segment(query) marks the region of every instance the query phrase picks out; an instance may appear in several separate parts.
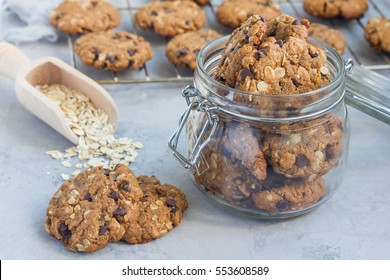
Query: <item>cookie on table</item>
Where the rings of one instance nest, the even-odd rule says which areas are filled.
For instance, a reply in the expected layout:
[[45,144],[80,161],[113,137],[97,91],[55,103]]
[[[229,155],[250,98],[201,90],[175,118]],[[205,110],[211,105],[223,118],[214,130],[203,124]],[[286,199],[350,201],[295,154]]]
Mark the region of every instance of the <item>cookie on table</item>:
[[[228,41],[227,46],[221,54],[221,59],[215,73],[215,79],[228,86],[236,89],[261,95],[286,95],[304,93],[320,88],[330,83],[330,72],[327,66],[327,58],[324,50],[313,45],[308,42],[308,31],[310,23],[306,20],[299,20],[288,15],[282,15],[268,22],[261,16],[256,15],[251,17],[240,27],[234,30]],[[250,95],[242,95],[239,101],[255,104],[256,100]]]
[[137,220],[130,222],[127,226],[126,231],[122,239],[123,240],[131,244],[145,243],[158,238],[164,235],[180,224],[185,210],[187,209],[188,205],[185,195],[183,192],[174,186],[169,184],[161,184],[159,180],[155,177],[141,176],[137,178],[144,195],[139,204],[139,216]]
[[187,32],[198,30],[203,27],[206,22],[205,12],[196,4],[190,1],[155,1],[157,2],[152,2],[138,9],[135,15],[136,22],[142,29],[149,30],[166,37],[170,37]]
[[259,209],[271,212],[292,211],[309,207],[321,199],[325,195],[326,191],[325,183],[322,177],[318,177],[312,181],[304,181],[297,183],[287,185],[283,185],[277,188],[262,191],[252,194],[252,199],[255,206]]
[[272,0],[260,0],[256,1],[250,0],[225,0],[222,4],[218,6],[216,14],[217,20],[222,24],[229,27],[235,28],[239,26],[244,22],[251,16],[255,14],[264,17],[265,19],[270,20],[280,15],[280,10],[278,6],[274,4]]
[[123,165],[117,165],[115,169],[111,170],[98,167],[82,172],[77,176],[65,182],[54,195],[49,204],[47,211],[47,219],[45,225],[47,232],[56,238],[62,241],[67,248],[73,251],[91,253],[106,246],[108,242],[116,242],[122,239],[128,224],[137,220],[139,215],[139,201],[144,195],[132,171]]
[[311,23],[310,26],[309,31],[309,35],[315,38],[325,42],[330,45],[334,48],[340,53],[338,54],[343,54],[347,43],[345,38],[341,31],[336,29],[331,28],[326,25],[318,23]]
[[303,6],[306,12],[316,17],[327,18],[334,18],[339,17],[343,18],[347,20],[358,19],[364,15],[368,8],[367,0],[313,0],[304,0]]
[[97,1],[66,1],[51,11],[50,16],[49,15],[51,24],[61,31],[65,32],[72,35],[75,34],[80,34],[89,32],[102,31],[117,27],[120,23],[120,13],[113,5],[107,2],[95,0]]
[[125,31],[119,31],[109,30],[105,31],[95,32],[83,35],[75,41],[75,51],[82,62],[87,65],[100,69],[118,71],[128,69],[136,69],[143,66],[146,62],[152,58],[152,50],[150,44],[141,37]]
[[386,52],[390,52],[390,20],[384,17],[378,18],[372,18],[368,21],[366,26],[364,35],[366,39],[371,45],[375,50]]
[[309,123],[302,122],[291,127],[291,130],[296,132],[289,134],[283,134],[271,133],[265,136],[261,149],[269,165],[271,165],[276,173],[282,174],[286,177],[291,178],[304,178],[310,180],[327,173],[330,169],[337,165],[341,157],[343,146],[342,140],[343,136],[343,127],[341,121],[336,118],[331,118],[319,125],[313,126]]
[[215,31],[211,29],[205,29],[203,30],[189,32],[175,36],[168,43],[166,47],[166,55],[169,61],[174,64],[181,67],[187,67],[195,71],[196,65],[196,59],[200,49],[208,43],[222,36]]

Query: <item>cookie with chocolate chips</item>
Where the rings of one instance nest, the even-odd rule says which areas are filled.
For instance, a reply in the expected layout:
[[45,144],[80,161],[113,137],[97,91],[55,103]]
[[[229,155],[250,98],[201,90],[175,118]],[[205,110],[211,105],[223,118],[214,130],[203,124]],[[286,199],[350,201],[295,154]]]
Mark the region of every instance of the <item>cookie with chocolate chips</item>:
[[125,234],[122,239],[123,240],[131,244],[145,243],[158,238],[164,235],[180,224],[185,210],[187,209],[188,205],[185,195],[181,190],[170,184],[161,184],[159,180],[155,177],[141,176],[137,178],[144,195],[139,204],[139,217],[127,225]]
[[107,31],[95,32],[81,36],[75,43],[75,51],[82,62],[87,65],[100,69],[118,71],[128,69],[136,69],[143,66],[146,62],[152,58],[152,50],[150,44],[141,37],[125,31],[119,31],[109,30]]
[[271,132],[264,137],[264,141],[261,149],[268,162],[276,173],[282,174],[289,178],[306,178],[311,181],[318,176],[325,174],[332,168],[338,164],[343,148],[343,127],[342,123],[339,119],[332,117],[322,122],[318,124],[307,123],[303,121],[299,123],[290,125],[290,131],[294,131],[294,133],[288,133],[289,129],[285,128],[279,132]]
[[218,6],[216,14],[217,20],[222,24],[229,27],[236,28],[240,26],[244,22],[251,16],[256,14],[261,16],[268,20],[270,20],[280,15],[280,10],[278,6],[274,4],[272,0],[259,0],[255,1],[251,0],[225,0],[222,4]]
[[340,17],[349,20],[356,19],[362,17],[368,8],[367,0],[304,0],[303,6],[306,12],[314,16],[324,18],[333,18]]
[[174,64],[181,67],[187,67],[193,70],[196,68],[196,63],[197,55],[202,47],[208,43],[222,36],[215,31],[211,29],[198,30],[200,31],[189,32],[182,34],[176,36],[169,41],[166,47],[166,55],[169,61]]
[[149,30],[166,37],[172,37],[176,35],[191,31],[199,30],[206,22],[205,12],[196,4],[190,1],[158,1],[156,2],[152,2],[138,9],[135,15],[136,24],[143,29]]
[[69,34],[80,34],[89,32],[102,31],[117,27],[120,23],[120,15],[118,10],[110,3],[98,0],[100,1],[66,1],[50,12],[50,23],[58,29]]
[[281,212],[299,210],[309,207],[320,200],[326,194],[326,186],[322,177],[317,177],[315,180],[298,182],[293,184],[284,184],[279,187],[261,191],[252,194],[252,199],[256,208],[270,212]]
[[122,239],[129,224],[137,220],[139,216],[139,201],[144,195],[132,171],[123,165],[118,165],[115,169],[111,170],[98,167],[84,171],[74,178],[70,179],[64,183],[54,195],[49,204],[47,211],[47,219],[45,224],[46,230],[49,234],[62,241],[67,248],[73,251],[90,253],[103,248],[110,242],[116,242]]
[[344,36],[340,30],[331,28],[326,25],[318,23],[311,23],[310,26],[309,31],[309,35],[315,38],[323,41],[327,43],[337,50],[340,54],[343,54],[346,46],[346,40]]
[[253,104],[257,102],[255,95],[289,95],[309,92],[322,87],[330,83],[330,72],[327,65],[326,51],[313,45],[308,42],[308,31],[310,24],[307,20],[299,20],[287,15],[282,15],[268,22],[261,17],[256,15],[248,19],[241,27],[234,30],[226,46],[215,74],[215,78],[222,83],[230,87],[255,94],[239,96],[237,100]]
[[369,19],[366,26],[364,35],[366,39],[371,45],[375,50],[386,52],[390,52],[390,20],[384,17],[374,18]]

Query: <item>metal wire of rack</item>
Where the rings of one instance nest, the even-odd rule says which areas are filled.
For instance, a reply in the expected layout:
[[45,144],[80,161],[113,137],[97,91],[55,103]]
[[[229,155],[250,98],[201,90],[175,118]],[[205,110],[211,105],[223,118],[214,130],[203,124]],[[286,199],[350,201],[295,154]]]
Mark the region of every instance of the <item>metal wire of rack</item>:
[[[281,8],[282,12],[291,14],[299,18],[308,18],[312,21],[321,22],[336,28],[340,29],[347,38],[347,42],[346,51],[344,55],[346,59],[351,58],[359,65],[367,69],[376,71],[379,70],[386,70],[390,69],[390,58],[388,54],[378,53],[372,50],[364,40],[363,35],[365,25],[364,21],[371,16],[390,16],[390,5],[385,5],[385,9],[381,9],[377,4],[382,0],[368,0],[370,14],[361,19],[355,20],[348,23],[344,21],[336,19],[326,21],[312,17],[303,10],[303,0],[274,0]],[[182,69],[164,60],[162,65],[157,65],[169,70],[163,72],[172,73],[168,76],[154,75],[150,75],[150,67],[148,62],[138,71],[144,74],[133,77],[127,74],[138,70],[127,70],[119,76],[117,72],[98,70],[104,73],[104,77],[91,77],[101,84],[126,84],[149,83],[163,83],[186,82],[191,82],[193,78],[192,71]],[[125,7],[118,7],[119,12],[126,14],[126,20],[130,22],[131,28],[130,32],[139,35],[144,32],[141,36],[147,32],[139,29],[135,23],[134,12],[139,8],[132,4],[132,0],[125,0]],[[81,71],[79,64],[83,64],[77,59],[73,50],[75,37],[68,35],[68,45],[71,65]],[[214,17],[214,23],[216,9],[220,1],[216,0],[202,7],[205,10]],[[215,29],[222,34],[228,34],[231,30],[218,24],[210,27]],[[351,30],[357,33],[361,33],[361,38],[364,42],[356,42],[356,36],[349,34]],[[167,42],[162,39],[159,43],[159,47]],[[157,47],[152,42],[152,48]],[[359,44],[363,46],[355,48]],[[112,74],[112,78],[108,77]],[[124,20],[122,15],[122,21]]]

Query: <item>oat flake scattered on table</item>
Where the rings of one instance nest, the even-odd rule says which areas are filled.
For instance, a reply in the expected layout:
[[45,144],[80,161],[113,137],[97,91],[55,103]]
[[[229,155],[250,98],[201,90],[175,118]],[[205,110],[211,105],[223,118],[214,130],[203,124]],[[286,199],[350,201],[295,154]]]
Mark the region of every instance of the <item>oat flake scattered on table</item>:
[[[77,169],[72,172],[72,176],[76,176],[82,167],[87,168],[99,166],[103,166],[109,168],[113,168],[119,163],[126,165],[134,161],[137,155],[136,149],[144,147],[140,142],[123,137],[115,140],[114,134],[114,128],[108,122],[108,115],[100,109],[97,109],[86,95],[78,91],[62,85],[55,84],[53,85],[40,85],[35,87],[40,91],[56,104],[57,104],[64,113],[69,122],[71,129],[79,138],[78,145],[67,149],[63,152],[56,150],[47,151],[46,153],[55,159],[60,160],[62,165],[68,168],[74,167]],[[83,163],[72,163],[70,159],[76,157]],[[61,174],[62,179],[68,178],[68,174]]]

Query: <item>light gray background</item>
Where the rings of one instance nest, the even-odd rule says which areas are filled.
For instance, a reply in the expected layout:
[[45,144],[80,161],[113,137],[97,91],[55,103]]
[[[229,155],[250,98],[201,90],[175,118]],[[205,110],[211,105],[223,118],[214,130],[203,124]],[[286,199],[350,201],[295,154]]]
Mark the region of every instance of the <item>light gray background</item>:
[[[167,147],[167,140],[176,127],[179,117],[186,105],[179,92],[185,83],[122,85],[106,86],[118,105],[120,117],[117,135],[137,139],[145,145],[135,162],[130,167],[138,174],[154,174],[164,182],[169,182],[181,187],[186,194],[189,202],[189,208],[185,214],[182,225],[160,239],[147,244],[130,246],[125,243],[110,244],[104,249],[89,255],[70,252],[58,241],[47,234],[44,227],[46,208],[50,199],[61,183],[59,174],[68,172],[67,168],[45,154],[46,150],[56,149],[63,150],[72,144],[21,107],[14,94],[14,82],[0,77],[0,223],[0,259],[7,259],[390,259],[390,126],[380,122],[351,108],[349,110],[352,130],[349,157],[349,164],[344,183],[335,196],[312,213],[294,219],[279,221],[262,221],[227,213],[210,203],[193,185],[186,170],[174,159]],[[372,52],[363,38],[363,31],[358,22],[344,23],[335,22],[341,25],[353,51],[357,52],[363,63],[383,64],[383,56]],[[69,62],[66,36],[62,35],[56,44],[41,42],[20,45],[21,49],[32,59],[47,56],[55,56]],[[164,56],[164,41],[151,33],[139,32],[153,42],[155,57],[148,65],[152,76],[172,75],[173,71]],[[99,75],[110,77],[108,73],[96,71],[80,65],[82,70],[92,76]],[[16,24],[14,19],[6,15],[3,19],[3,28]],[[281,9],[286,12],[294,11],[287,2]],[[209,24],[217,26],[208,9]],[[388,1],[375,1],[378,5],[389,6]],[[303,14],[299,2],[294,7]],[[376,13],[370,2],[370,15]],[[347,50],[345,59],[351,55]],[[124,21],[124,27],[131,24]],[[143,75],[136,72],[129,75]],[[360,21],[366,22],[367,16]],[[390,89],[383,89],[389,93]]]

